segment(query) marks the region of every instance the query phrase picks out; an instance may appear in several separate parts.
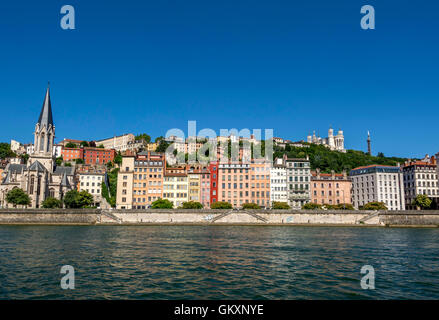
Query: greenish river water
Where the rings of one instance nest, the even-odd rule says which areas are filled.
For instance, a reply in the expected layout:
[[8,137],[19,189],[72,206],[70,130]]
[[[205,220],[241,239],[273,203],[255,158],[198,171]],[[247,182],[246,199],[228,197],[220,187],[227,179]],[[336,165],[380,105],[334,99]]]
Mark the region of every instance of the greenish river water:
[[[0,226],[0,299],[439,299],[439,229],[323,227],[227,226]],[[75,270],[75,290],[63,290],[60,285],[61,277],[60,270],[63,265],[72,265]],[[363,276],[360,272],[363,265],[373,266],[375,273],[375,289],[363,290],[359,282]]]

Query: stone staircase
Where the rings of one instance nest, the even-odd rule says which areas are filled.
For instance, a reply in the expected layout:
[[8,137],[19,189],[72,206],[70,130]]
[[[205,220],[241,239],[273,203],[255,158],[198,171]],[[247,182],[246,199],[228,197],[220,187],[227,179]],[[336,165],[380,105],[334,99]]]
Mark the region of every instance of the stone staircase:
[[[108,210],[101,210],[101,215],[104,215],[105,217],[110,219],[109,223],[110,222],[118,222],[116,223],[121,224],[123,220],[112,213]],[[101,223],[103,222],[101,218]]]
[[374,212],[366,216],[359,220],[358,219],[358,224],[363,224],[367,221],[378,216],[380,213],[381,212],[377,211],[375,212]]
[[253,212],[249,212],[244,210],[242,211],[244,212],[260,221],[265,222],[263,223],[267,223],[268,221],[268,220],[264,218]]
[[231,214],[232,212],[233,214],[233,210],[231,211],[229,211],[225,213],[223,213],[213,218],[210,222],[213,223],[218,220],[223,218]]

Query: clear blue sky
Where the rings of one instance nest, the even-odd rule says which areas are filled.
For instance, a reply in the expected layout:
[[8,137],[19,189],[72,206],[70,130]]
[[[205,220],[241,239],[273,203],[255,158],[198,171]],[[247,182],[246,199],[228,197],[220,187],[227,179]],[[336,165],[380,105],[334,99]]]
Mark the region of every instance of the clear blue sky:
[[[219,128],[273,128],[275,136],[296,140],[304,139],[313,129],[325,137],[330,124],[335,130],[344,129],[346,148],[366,150],[366,131],[371,130],[374,154],[380,151],[387,155],[416,157],[439,152],[439,5],[437,1],[380,0],[258,1],[225,0],[149,1],[34,1],[3,1],[0,10],[0,103],[2,123],[0,141],[17,140],[30,143],[43,100],[46,84],[50,79],[53,113],[58,141],[64,138],[94,140],[130,132],[135,134],[145,132],[154,137],[165,134],[168,129],[180,128],[186,131],[188,120],[197,120],[198,129],[211,128],[219,132]],[[365,31],[360,28],[360,7],[366,4],[374,5],[376,12],[376,30]],[[60,7],[67,3],[76,8],[76,30],[60,29]]]

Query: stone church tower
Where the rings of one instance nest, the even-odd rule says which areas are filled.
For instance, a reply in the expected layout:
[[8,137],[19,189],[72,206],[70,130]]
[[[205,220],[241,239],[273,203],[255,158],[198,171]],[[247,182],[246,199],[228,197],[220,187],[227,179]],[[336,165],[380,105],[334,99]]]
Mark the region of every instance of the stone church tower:
[[34,136],[34,152],[31,156],[29,165],[36,161],[40,162],[49,172],[52,172],[54,168],[53,165],[53,148],[55,133],[55,127],[53,121],[50,97],[50,90],[49,86],[48,86],[43,104],[39,118],[37,123],[35,127]]

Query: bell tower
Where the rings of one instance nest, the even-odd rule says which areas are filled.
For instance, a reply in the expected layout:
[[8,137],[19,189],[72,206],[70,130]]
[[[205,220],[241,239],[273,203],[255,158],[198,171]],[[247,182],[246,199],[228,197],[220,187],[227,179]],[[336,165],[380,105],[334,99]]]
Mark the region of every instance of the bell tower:
[[30,164],[37,160],[47,168],[51,173],[53,169],[53,145],[55,134],[55,127],[53,121],[51,104],[50,95],[50,89],[48,84],[43,104],[38,121],[35,127],[34,136],[34,152],[31,157]]

